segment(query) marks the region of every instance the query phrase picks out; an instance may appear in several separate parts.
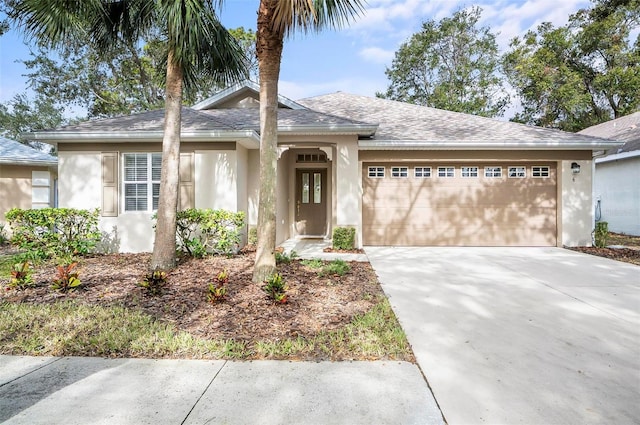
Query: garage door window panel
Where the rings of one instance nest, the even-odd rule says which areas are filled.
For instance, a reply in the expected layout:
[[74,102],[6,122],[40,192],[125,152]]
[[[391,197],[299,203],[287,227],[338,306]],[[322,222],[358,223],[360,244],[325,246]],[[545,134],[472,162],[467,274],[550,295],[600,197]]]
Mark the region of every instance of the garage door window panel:
[[462,167],[461,170],[461,176],[464,178],[477,178],[478,176],[478,167]]
[[415,167],[414,170],[414,177],[417,178],[430,178],[431,176],[431,167]]
[[372,167],[368,167],[368,177],[371,178],[384,178],[385,174],[385,167],[381,167],[373,166]]
[[408,167],[392,167],[391,170],[391,174],[392,178],[407,178],[408,176]]
[[438,177],[443,178],[454,178],[455,176],[455,167],[438,167]]
[[511,178],[525,178],[526,176],[526,167],[522,166],[510,166],[508,169],[508,177]]
[[500,167],[485,167],[485,172],[484,176],[487,178],[501,178],[502,176],[502,168]]
[[532,177],[537,178],[546,178],[550,177],[550,167],[546,166],[533,166],[532,169]]

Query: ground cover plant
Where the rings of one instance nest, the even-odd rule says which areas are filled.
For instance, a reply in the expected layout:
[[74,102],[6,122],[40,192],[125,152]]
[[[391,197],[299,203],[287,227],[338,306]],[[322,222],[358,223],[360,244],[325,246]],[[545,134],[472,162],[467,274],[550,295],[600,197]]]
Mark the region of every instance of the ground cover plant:
[[[576,247],[570,249],[577,251],[633,264],[640,266],[640,236],[635,236],[609,232],[606,238],[607,247]],[[615,248],[609,248],[612,246],[618,246]]]
[[[149,254],[112,254],[81,257],[74,271],[78,273],[83,284],[67,293],[51,289],[51,276],[56,274],[56,261],[44,262],[34,267],[32,275],[34,286],[19,290],[8,288],[10,266],[0,270],[0,354],[105,356],[114,357],[332,360],[392,359],[414,361],[413,354],[370,265],[366,263],[347,263],[349,270],[328,280],[296,259],[278,265],[278,271],[286,285],[286,302],[274,302],[261,286],[251,281],[254,255],[251,251],[232,256],[181,257],[176,269],[168,273],[161,291],[153,294],[141,284],[148,271]],[[225,287],[224,296],[212,300],[211,283],[215,287]]]

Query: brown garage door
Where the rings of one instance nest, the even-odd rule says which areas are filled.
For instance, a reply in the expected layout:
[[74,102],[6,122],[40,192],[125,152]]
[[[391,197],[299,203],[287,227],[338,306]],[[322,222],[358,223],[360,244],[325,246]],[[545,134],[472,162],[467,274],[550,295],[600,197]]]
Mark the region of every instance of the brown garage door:
[[363,167],[363,241],[365,245],[431,246],[556,246],[556,204],[557,196],[555,163],[531,163],[424,163],[406,164],[365,163]]

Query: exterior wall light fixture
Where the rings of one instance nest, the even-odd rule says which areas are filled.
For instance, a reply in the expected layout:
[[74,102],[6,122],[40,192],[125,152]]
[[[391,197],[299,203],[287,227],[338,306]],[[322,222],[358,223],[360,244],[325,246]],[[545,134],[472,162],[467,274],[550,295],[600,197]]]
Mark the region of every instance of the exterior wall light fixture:
[[571,170],[574,175],[580,173],[580,166],[577,162],[573,162],[571,165]]

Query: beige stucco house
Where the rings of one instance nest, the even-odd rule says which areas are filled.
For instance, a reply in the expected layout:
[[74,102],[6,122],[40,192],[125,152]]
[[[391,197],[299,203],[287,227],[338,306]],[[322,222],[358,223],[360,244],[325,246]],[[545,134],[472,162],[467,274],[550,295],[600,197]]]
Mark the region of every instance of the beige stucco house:
[[57,158],[43,152],[22,144],[16,141],[0,137],[0,223],[5,223],[5,213],[12,208],[22,208],[27,209],[49,207],[54,205],[55,195],[55,182],[57,170]]
[[[592,205],[592,162],[595,153],[618,145],[614,142],[599,138],[543,129],[398,102],[338,92],[295,102],[280,96],[278,149],[277,238],[279,243],[291,238],[314,237],[329,238],[335,226],[355,226],[359,245],[589,246],[594,219]],[[154,111],[118,118],[94,121],[28,135],[34,139],[57,144],[59,155],[59,202],[62,207],[102,208],[101,228],[112,235],[120,251],[150,251],[153,240],[151,216],[158,197],[163,111]],[[180,207],[219,208],[246,212],[250,227],[257,223],[259,176],[259,131],[258,86],[245,81],[183,111],[180,198]]]

